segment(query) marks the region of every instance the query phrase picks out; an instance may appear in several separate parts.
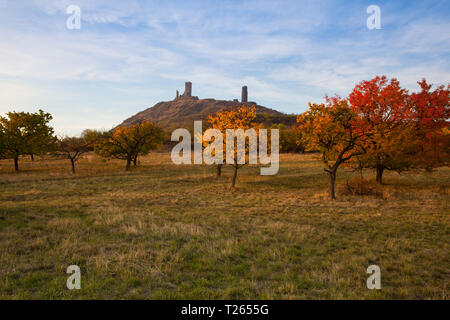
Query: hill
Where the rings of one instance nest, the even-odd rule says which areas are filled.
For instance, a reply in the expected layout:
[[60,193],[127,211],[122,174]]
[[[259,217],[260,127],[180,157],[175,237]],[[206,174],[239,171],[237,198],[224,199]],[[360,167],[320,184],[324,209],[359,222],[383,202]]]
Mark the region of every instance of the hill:
[[210,99],[200,99],[190,94],[190,88],[187,82],[185,94],[179,96],[177,91],[177,96],[173,101],[160,102],[151,107],[140,112],[122,122],[119,126],[127,126],[144,121],[151,121],[161,126],[166,129],[171,129],[180,127],[189,128],[193,127],[193,121],[198,120],[206,120],[208,116],[216,113],[222,110],[235,107],[239,105],[255,106],[257,114],[256,122],[268,124],[281,123],[288,125],[295,123],[295,116],[282,113],[273,109],[261,106],[254,102],[246,102],[246,91],[242,103],[236,100],[232,101]]

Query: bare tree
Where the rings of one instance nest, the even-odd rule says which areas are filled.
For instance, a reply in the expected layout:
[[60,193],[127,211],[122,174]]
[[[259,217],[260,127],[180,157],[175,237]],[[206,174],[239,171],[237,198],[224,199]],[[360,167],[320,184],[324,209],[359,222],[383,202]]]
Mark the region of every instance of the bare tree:
[[72,173],[75,173],[75,164],[83,154],[93,150],[92,146],[94,141],[90,141],[83,136],[81,137],[65,137],[59,140],[58,151],[59,154],[63,154],[66,158],[70,160],[72,169]]

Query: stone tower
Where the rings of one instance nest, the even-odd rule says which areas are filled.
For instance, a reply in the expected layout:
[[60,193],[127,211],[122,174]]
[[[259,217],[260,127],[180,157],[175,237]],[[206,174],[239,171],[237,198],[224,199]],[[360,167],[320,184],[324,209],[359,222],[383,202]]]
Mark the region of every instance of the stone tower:
[[185,91],[183,95],[183,96],[187,97],[191,97],[192,95],[192,82],[186,82],[185,85]]
[[241,102],[245,103],[248,102],[248,95],[247,86],[243,86],[242,89]]

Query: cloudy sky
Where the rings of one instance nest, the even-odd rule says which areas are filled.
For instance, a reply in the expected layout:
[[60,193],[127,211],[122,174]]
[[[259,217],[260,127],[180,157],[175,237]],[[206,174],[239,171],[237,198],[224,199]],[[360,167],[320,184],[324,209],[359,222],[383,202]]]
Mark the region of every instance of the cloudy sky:
[[[40,107],[54,116],[53,124],[58,134],[78,134],[85,128],[110,128],[130,116],[158,102],[174,99],[176,88],[183,92],[185,81],[193,81],[193,94],[203,98],[233,99],[239,97],[242,84],[249,86],[249,100],[289,113],[304,112],[308,102],[322,102],[325,94],[347,95],[357,82],[382,74],[399,79],[402,85],[412,90],[417,90],[416,82],[424,77],[431,83],[442,84],[450,81],[450,0],[404,1],[306,1],[222,0],[184,1],[54,0],[0,0],[0,114],[10,111],[35,111]],[[381,10],[381,29],[369,30],[366,25],[368,5],[377,4]],[[72,4],[81,8],[81,29],[69,30],[65,24],[69,16],[65,11]]]

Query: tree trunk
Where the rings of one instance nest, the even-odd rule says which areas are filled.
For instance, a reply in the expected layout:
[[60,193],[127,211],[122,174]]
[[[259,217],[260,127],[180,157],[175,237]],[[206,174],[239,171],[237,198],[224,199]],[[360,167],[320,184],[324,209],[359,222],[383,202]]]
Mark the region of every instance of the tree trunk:
[[385,168],[380,166],[376,168],[376,182],[379,182],[377,183],[382,184],[382,178],[384,169]]
[[334,170],[328,172],[329,176],[329,195],[331,200],[335,200],[336,199],[335,192],[335,186],[336,174],[336,170]]
[[133,162],[133,163],[136,168],[137,164],[137,157],[138,156],[134,157]]
[[31,160],[34,161],[34,155],[32,154],[30,154]]
[[234,172],[232,180],[232,188],[236,187],[235,186],[237,176],[238,168],[236,165],[234,168]]
[[130,169],[130,167],[132,159],[130,155],[129,157],[127,157],[126,167],[126,171],[129,171]]
[[221,175],[222,164],[218,164],[217,167],[217,171],[216,176],[218,179]]
[[363,192],[363,170],[361,166],[360,171],[360,193],[362,196]]
[[15,157],[14,160],[15,171],[19,171],[18,161],[18,157]]
[[75,174],[75,163],[74,159],[69,159],[71,160],[72,174]]

